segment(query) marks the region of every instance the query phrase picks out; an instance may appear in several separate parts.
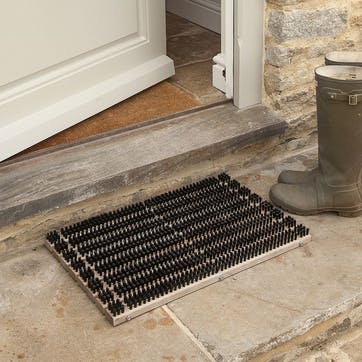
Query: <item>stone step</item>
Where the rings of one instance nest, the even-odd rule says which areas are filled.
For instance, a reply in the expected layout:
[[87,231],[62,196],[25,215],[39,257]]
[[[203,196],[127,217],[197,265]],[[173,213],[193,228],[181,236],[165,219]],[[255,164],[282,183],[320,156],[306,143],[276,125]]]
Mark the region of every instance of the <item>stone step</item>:
[[22,219],[81,202],[101,194],[114,191],[126,186],[135,185],[160,175],[166,176],[187,166],[235,152],[247,146],[261,141],[273,135],[281,133],[286,128],[286,123],[278,118],[264,106],[258,106],[245,110],[236,109],[230,102],[193,113],[134,129],[119,132],[83,143],[16,161],[4,163],[0,168],[0,227],[12,224]]

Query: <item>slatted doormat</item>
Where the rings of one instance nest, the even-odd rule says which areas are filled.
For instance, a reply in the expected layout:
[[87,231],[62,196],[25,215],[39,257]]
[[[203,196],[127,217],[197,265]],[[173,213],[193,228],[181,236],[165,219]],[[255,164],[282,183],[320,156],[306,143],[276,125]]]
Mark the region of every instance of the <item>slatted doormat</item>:
[[221,174],[216,178],[208,178],[201,181],[130,206],[94,217],[49,233],[47,237],[46,245],[49,249],[113,324],[117,325],[173,300],[249,268],[264,261],[298,247],[310,240],[309,230],[260,197],[225,174]]

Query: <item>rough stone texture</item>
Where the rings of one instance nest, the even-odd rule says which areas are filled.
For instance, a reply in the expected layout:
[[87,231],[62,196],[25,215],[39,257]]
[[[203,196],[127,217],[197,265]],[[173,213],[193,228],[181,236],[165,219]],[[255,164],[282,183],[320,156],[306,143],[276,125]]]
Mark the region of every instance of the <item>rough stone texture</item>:
[[268,27],[270,34],[280,41],[284,41],[292,39],[326,37],[333,37],[339,34],[346,27],[348,14],[346,9],[328,8],[330,9],[302,10],[296,10],[288,11],[274,10],[270,12]]
[[66,272],[43,247],[35,251],[24,252],[19,256],[0,263],[0,361],[15,361],[19,360],[34,361],[169,361],[208,361],[201,352],[174,322],[166,312],[161,308],[131,321],[118,328],[113,328],[105,318]]
[[362,0],[266,0],[265,46],[264,103],[278,112],[281,117],[290,123],[290,133],[297,138],[305,138],[316,129],[315,105],[314,68],[324,64],[324,58],[326,53],[337,50],[362,50]]
[[277,119],[267,108],[260,106],[241,111],[228,102],[222,105],[162,122],[101,138],[49,153],[42,154],[30,159],[0,166],[0,226],[8,225],[26,217],[32,216],[89,199],[100,194],[110,192],[131,185],[144,183],[161,174],[166,175],[204,160],[212,161],[223,155],[235,152],[249,145],[282,132],[286,123]]
[[301,338],[297,338],[280,346],[274,350],[268,353],[260,355],[250,361],[254,362],[278,361],[283,362],[333,362],[331,361],[360,362],[362,359],[362,325],[358,324],[352,327],[348,314],[344,314],[336,318],[332,319],[315,327]]

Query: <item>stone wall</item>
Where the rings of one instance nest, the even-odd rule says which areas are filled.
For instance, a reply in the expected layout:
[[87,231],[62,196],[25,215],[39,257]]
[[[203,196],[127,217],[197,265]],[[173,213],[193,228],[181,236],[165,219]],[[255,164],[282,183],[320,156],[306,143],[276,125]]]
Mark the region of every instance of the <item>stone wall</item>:
[[362,50],[362,0],[266,0],[265,47],[264,103],[279,113],[281,117],[288,121],[291,127],[289,132],[296,135],[301,132],[306,132],[312,133],[316,126],[314,69],[324,63],[324,57],[327,52],[335,50]]

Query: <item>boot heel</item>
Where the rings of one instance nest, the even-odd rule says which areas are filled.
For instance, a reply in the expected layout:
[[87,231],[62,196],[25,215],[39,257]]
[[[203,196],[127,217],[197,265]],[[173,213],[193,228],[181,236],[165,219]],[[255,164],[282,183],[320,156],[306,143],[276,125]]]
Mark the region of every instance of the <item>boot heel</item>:
[[362,215],[362,210],[358,210],[360,211],[342,211],[338,212],[338,215],[342,217],[350,218],[357,217]]

